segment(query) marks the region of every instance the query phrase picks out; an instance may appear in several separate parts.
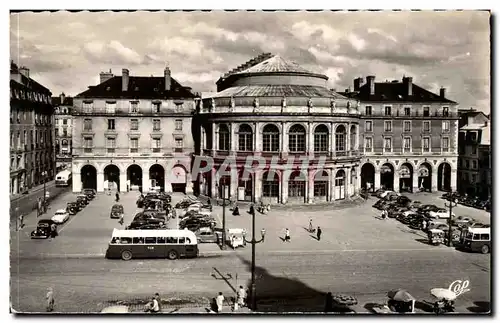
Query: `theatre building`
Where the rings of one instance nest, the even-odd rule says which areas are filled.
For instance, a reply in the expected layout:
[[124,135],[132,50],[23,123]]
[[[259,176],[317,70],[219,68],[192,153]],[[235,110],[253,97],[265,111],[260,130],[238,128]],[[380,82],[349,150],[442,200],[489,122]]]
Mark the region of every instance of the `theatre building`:
[[121,76],[115,76],[110,72],[100,73],[100,83],[77,95],[73,100],[73,157],[72,161],[73,191],[78,192],[83,188],[93,188],[100,192],[109,189],[124,192],[128,190],[141,190],[145,192],[154,187],[167,192],[177,191],[188,193],[192,191],[190,164],[194,147],[191,132],[191,119],[195,106],[194,100],[195,96],[188,87],[184,87],[171,77],[170,69],[166,67],[162,77],[149,77],[129,76],[128,69],[123,69]]
[[[196,155],[214,159],[213,170],[198,175],[196,187],[200,194],[212,197],[225,197],[240,200],[269,203],[308,203],[336,201],[349,198],[357,192],[358,184],[360,155],[358,150],[359,114],[357,101],[327,89],[327,77],[307,70],[281,57],[265,53],[258,56],[222,76],[217,82],[217,92],[202,99],[193,118]],[[249,156],[265,158],[267,166],[245,178],[244,166]],[[236,164],[231,164],[228,174],[222,175],[217,171],[227,158],[234,158]],[[308,157],[307,167],[302,167],[300,157]],[[321,157],[325,159],[324,166],[317,165]],[[279,162],[276,166],[270,164],[273,158]]]
[[458,104],[446,98],[446,91],[442,87],[439,94],[435,94],[413,83],[412,77],[405,77],[400,81],[375,82],[375,76],[368,76],[365,83],[361,77],[354,80],[354,92],[349,92],[349,97],[360,100],[360,138],[363,157],[361,163],[361,187],[371,189],[385,188],[399,192],[405,191],[414,192],[422,190],[430,192],[456,190],[457,183],[458,133]]

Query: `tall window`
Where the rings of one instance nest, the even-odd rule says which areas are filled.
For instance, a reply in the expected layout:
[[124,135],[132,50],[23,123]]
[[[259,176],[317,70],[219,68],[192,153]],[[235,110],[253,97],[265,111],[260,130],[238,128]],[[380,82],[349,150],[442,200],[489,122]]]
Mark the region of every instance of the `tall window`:
[[371,137],[365,137],[364,141],[365,143],[364,148],[365,146],[365,152],[372,152],[373,148],[373,138]]
[[84,119],[84,131],[91,131],[92,129],[92,119]]
[[404,115],[406,116],[410,116],[411,114],[411,108],[409,107],[404,107]]
[[449,115],[449,107],[443,107],[442,110],[442,114],[444,117],[448,117]]
[[425,117],[429,117],[430,115],[430,108],[428,107],[423,107],[423,116]]
[[279,130],[276,125],[268,124],[263,129],[263,151],[268,152],[277,152],[279,149],[279,134],[280,136]]
[[328,129],[325,125],[321,124],[316,127],[314,133],[314,151],[317,152],[324,152],[328,151],[328,138],[329,134]]
[[430,130],[430,121],[423,121],[423,131],[425,132],[429,132]]
[[365,121],[365,131],[368,132],[372,132],[373,126],[373,122],[371,121]]
[[403,128],[404,132],[411,132],[411,121],[403,121]]
[[387,132],[391,132],[392,130],[392,121],[384,121],[384,131]]
[[365,109],[365,115],[367,116],[371,116],[372,114],[372,106],[366,106]]
[[403,152],[411,152],[411,137],[404,137],[403,140]]
[[384,152],[392,152],[392,138],[390,137],[385,137],[384,140]]
[[157,138],[153,138],[152,143],[152,151],[155,152],[160,152],[161,146],[161,139]]
[[93,138],[91,137],[84,137],[84,151],[86,152],[90,152],[92,150],[93,146]]
[[64,128],[63,131],[63,137],[67,137],[68,136],[68,132],[67,128]]
[[422,146],[423,152],[430,152],[430,138],[428,137],[424,137],[422,140]]
[[442,151],[445,152],[449,152],[449,137],[443,137],[442,140]]
[[63,124],[63,125],[67,125],[68,121],[65,117],[63,120],[62,118]]
[[59,135],[59,128],[55,128],[55,133],[56,137],[59,137],[60,133]]
[[183,147],[183,139],[181,138],[176,138],[175,141],[175,148],[178,149],[182,149]]
[[306,150],[306,146],[305,142],[306,134],[304,127],[300,125],[296,124],[291,127],[289,131],[289,150],[292,152],[303,152]]
[[139,111],[139,102],[137,101],[131,101],[130,104],[130,112],[133,113],[138,113]]
[[305,195],[305,179],[300,172],[296,171],[291,174],[288,183],[288,193],[290,197],[304,197]]
[[138,130],[139,128],[139,123],[138,119],[131,119],[130,122],[130,130]]
[[161,130],[160,121],[160,119],[153,119],[153,131],[157,131]]
[[239,126],[238,133],[238,150],[241,151],[253,151],[253,133],[252,129],[249,125],[245,124],[243,124]]
[[106,146],[108,154],[114,152],[116,146],[116,142],[114,137],[108,137],[107,140]]
[[219,134],[218,132],[219,140],[219,144],[218,148],[219,150],[228,151],[230,150],[230,132],[228,126],[225,124],[221,124],[219,127]]
[[385,112],[385,116],[391,116],[392,112],[391,110],[392,110],[391,106],[385,106],[384,110]]
[[267,172],[263,174],[262,182],[263,186],[263,196],[266,197],[278,197],[279,195],[279,178],[277,174],[272,172]]
[[115,130],[115,120],[113,119],[108,119],[108,130]]
[[343,125],[339,125],[336,129],[335,136],[336,140],[335,144],[336,152],[344,152],[346,149],[346,130],[344,126]]
[[180,131],[183,129],[183,120],[181,119],[176,119],[175,122],[175,130]]
[[449,132],[450,130],[450,121],[448,120],[446,120],[442,122],[442,131],[445,132]]
[[138,138],[131,138],[130,141],[130,152],[133,153],[137,153],[138,151],[138,142],[139,144]]

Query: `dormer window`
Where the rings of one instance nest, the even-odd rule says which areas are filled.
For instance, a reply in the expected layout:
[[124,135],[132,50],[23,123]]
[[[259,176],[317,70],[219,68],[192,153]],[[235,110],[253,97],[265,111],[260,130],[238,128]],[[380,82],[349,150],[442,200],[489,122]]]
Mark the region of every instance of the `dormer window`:
[[428,107],[423,107],[423,116],[425,117],[429,117],[430,115],[430,108]]

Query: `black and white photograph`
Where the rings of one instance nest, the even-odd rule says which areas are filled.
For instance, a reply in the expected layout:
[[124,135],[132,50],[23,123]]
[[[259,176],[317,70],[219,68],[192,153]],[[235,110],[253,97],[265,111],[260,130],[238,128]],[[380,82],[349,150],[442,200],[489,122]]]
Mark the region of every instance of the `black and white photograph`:
[[9,16],[10,109],[9,138],[9,203],[10,314],[88,314],[195,315],[318,314],[327,316],[394,314],[440,316],[463,314],[492,315],[492,239],[490,215],[493,201],[491,129],[492,12],[488,10],[176,10],[11,10]]

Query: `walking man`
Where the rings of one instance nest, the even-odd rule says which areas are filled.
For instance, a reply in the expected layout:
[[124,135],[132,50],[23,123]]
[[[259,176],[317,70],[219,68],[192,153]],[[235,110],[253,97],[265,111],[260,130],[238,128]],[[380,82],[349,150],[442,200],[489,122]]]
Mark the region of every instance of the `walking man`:
[[320,227],[318,225],[317,230],[317,240],[320,241],[322,231]]
[[246,306],[245,302],[247,297],[246,290],[242,287],[244,286],[239,286],[239,289],[237,293],[237,303],[239,307],[243,307]]
[[219,292],[218,296],[216,298],[217,312],[220,313],[222,311],[223,307],[223,303],[225,299],[222,293],[223,292]]
[[24,215],[22,214],[20,214],[19,219],[19,225],[18,230],[22,229],[24,226],[24,222],[23,224],[24,219]]
[[122,213],[121,212],[120,217],[119,224],[122,225],[124,224],[124,214]]
[[311,219],[310,217],[309,224],[309,232],[312,233],[313,231],[312,217]]
[[161,308],[162,304],[161,303],[161,299],[159,293],[155,293],[155,297],[154,297],[156,300],[158,304],[158,308],[159,310],[157,311],[161,312]]
[[54,309],[54,304],[55,302],[53,292],[53,290],[50,286],[47,290],[46,298],[47,304],[46,308],[47,312],[52,312]]
[[287,242],[290,242],[290,232],[288,228],[286,228],[285,233],[285,240],[283,241]]

